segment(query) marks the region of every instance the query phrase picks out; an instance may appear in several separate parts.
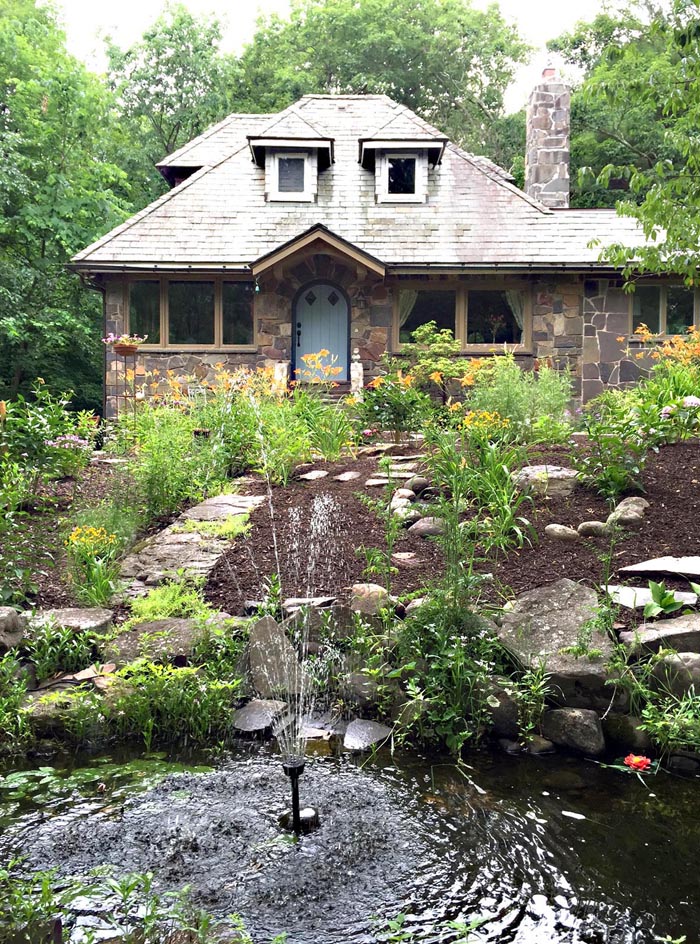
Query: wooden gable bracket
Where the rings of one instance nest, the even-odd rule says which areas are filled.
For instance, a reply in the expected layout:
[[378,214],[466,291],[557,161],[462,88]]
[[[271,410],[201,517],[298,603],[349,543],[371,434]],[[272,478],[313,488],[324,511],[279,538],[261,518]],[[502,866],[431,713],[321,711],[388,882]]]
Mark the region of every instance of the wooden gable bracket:
[[276,278],[282,279],[285,263],[311,245],[318,242],[323,244],[324,248],[329,249],[355,263],[359,280],[363,280],[370,272],[383,279],[386,274],[386,266],[380,260],[327,229],[323,224],[317,224],[309,229],[249,264],[253,276],[257,278],[271,269]]

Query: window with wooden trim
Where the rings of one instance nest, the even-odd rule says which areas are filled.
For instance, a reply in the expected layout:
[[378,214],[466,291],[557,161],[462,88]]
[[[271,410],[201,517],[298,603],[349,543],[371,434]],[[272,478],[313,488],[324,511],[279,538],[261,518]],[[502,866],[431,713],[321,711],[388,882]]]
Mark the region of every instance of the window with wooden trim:
[[526,331],[529,306],[527,288],[516,287],[504,289],[490,288],[425,288],[417,287],[399,288],[396,302],[397,338],[399,343],[410,343],[412,332],[422,325],[434,321],[439,329],[447,328],[461,341],[464,348],[500,345],[523,346],[526,342]]
[[265,159],[266,191],[268,201],[312,202],[316,199],[317,187],[318,159],[316,151],[285,150],[268,152]]
[[251,349],[255,344],[254,309],[254,282],[248,281],[173,278],[160,280],[134,279],[128,285],[128,331],[147,336],[146,346],[174,350],[203,348]]
[[379,151],[376,158],[375,175],[375,193],[377,202],[398,203],[423,203],[427,200],[428,178],[428,158],[427,151],[399,151],[393,152]]
[[672,335],[684,335],[690,327],[698,323],[698,307],[696,290],[682,285],[638,284],[631,298],[631,330],[633,334],[641,325],[645,325],[653,334]]

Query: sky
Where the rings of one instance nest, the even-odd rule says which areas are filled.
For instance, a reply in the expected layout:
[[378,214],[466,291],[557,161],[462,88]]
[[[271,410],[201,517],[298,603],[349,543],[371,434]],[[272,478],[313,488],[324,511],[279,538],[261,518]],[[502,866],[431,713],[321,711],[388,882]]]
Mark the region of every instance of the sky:
[[[58,0],[57,6],[61,10],[70,51],[97,71],[103,71],[105,64],[101,35],[109,35],[124,49],[138,40],[146,28],[157,18],[166,0],[119,0],[118,4],[107,0]],[[537,50],[530,64],[521,68],[506,98],[506,110],[517,110],[524,105],[530,90],[540,76],[547,59],[545,42],[570,29],[580,19],[591,19],[603,7],[603,0],[500,0],[499,4],[504,17],[517,25],[522,37]],[[286,14],[290,0],[207,0],[184,0],[185,5],[195,14],[214,14],[224,26],[223,48],[237,52],[253,37],[257,17],[261,14],[277,13]],[[493,0],[473,0],[475,7],[486,8]]]

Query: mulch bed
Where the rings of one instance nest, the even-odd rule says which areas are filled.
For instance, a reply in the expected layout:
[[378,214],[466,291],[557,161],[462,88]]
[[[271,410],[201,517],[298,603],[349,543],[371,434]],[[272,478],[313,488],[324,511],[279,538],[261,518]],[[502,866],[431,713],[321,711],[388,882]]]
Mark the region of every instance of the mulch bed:
[[[383,488],[365,488],[364,481],[377,473],[377,458],[363,456],[334,463],[317,463],[312,467],[329,471],[327,477],[311,482],[294,479],[285,487],[271,488],[271,500],[253,512],[251,530],[244,540],[239,539],[214,569],[206,587],[206,598],[225,611],[238,614],[246,601],[262,599],[266,580],[279,571],[284,596],[331,595],[346,599],[351,585],[363,580],[381,583],[383,578],[364,574],[367,563],[362,548],[385,548],[384,529],[376,514],[359,499],[358,493],[377,499],[383,496]],[[496,579],[490,594],[496,601],[565,576],[597,586],[605,582],[605,556],[610,548],[608,539],[587,539],[571,544],[546,538],[543,531],[549,522],[576,527],[582,520],[605,519],[608,509],[604,500],[578,485],[569,499],[540,499],[522,509],[537,534],[532,544],[478,568],[493,573]],[[646,559],[671,554],[677,556],[700,554],[700,441],[665,446],[656,454],[650,454],[639,488],[651,505],[639,531],[626,532],[614,544],[611,578],[617,581],[617,568]],[[77,603],[66,580],[63,546],[66,519],[73,502],[82,507],[96,503],[106,494],[113,467],[94,463],[85,472],[75,490],[72,480],[53,483],[43,491],[36,508],[24,520],[41,561],[37,577],[38,591],[32,604],[43,608],[73,605]],[[415,561],[399,563],[392,590],[401,597],[437,581],[443,573],[443,554],[436,543],[401,531],[395,551],[415,553]],[[531,450],[530,461],[569,465],[572,447]],[[337,482],[333,476],[348,470],[358,471],[361,477],[349,482]],[[259,481],[245,485],[245,491],[266,492],[265,483]],[[666,579],[667,587],[688,590],[687,581]],[[644,587],[647,580],[626,581]]]
[[[259,601],[264,594],[265,580],[279,571],[284,597],[297,597],[329,595],[347,600],[352,583],[364,581],[383,583],[382,576],[363,575],[367,562],[361,548],[385,548],[384,528],[376,514],[363,503],[358,493],[377,500],[384,497],[384,487],[365,487],[365,482],[378,473],[377,459],[363,456],[332,463],[314,463],[313,468],[329,471],[328,477],[310,482],[293,479],[287,486],[271,488],[270,501],[254,511],[251,517],[252,527],[245,541],[238,541],[217,565],[211,575],[206,588],[206,597],[222,609],[233,614],[239,613],[246,601]],[[398,563],[398,572],[392,576],[392,592],[404,595],[439,579],[443,570],[443,554],[436,543],[410,534],[402,529],[394,551],[417,555],[408,563]],[[349,470],[360,472],[360,478],[347,482],[336,481],[334,476]]]

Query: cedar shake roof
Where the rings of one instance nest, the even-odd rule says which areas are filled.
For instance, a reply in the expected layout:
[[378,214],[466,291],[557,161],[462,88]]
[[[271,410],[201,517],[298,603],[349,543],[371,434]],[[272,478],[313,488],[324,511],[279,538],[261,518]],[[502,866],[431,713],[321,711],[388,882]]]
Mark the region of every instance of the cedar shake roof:
[[[415,139],[442,137],[439,132],[408,109],[381,95],[353,96],[308,95],[278,115],[232,115],[162,161],[159,167],[201,167],[188,179],[73,258],[76,270],[178,268],[243,269],[318,224],[390,267],[446,267],[470,269],[509,269],[606,268],[598,262],[599,247],[589,247],[591,240],[632,245],[642,240],[635,220],[617,216],[614,210],[550,210],[515,187],[504,170],[486,159],[472,156],[448,142],[441,164],[428,170],[428,203],[375,203],[375,174],[358,163],[359,140],[386,135]],[[319,174],[317,202],[265,202],[265,171],[251,160],[248,136],[284,134],[303,127],[335,140],[335,163]]]

